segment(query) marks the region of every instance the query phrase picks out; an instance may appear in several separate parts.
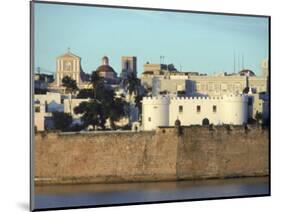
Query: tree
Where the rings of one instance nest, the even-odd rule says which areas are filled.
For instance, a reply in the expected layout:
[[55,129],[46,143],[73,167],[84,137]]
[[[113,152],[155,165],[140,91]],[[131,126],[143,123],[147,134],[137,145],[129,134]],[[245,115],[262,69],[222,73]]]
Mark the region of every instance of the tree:
[[81,119],[87,128],[90,124],[95,129],[96,127],[100,127],[105,130],[105,123],[108,118],[112,129],[117,129],[114,122],[120,120],[121,117],[125,116],[126,112],[125,111],[126,103],[123,98],[116,98],[113,90],[105,87],[101,82],[98,86],[98,92],[92,92],[97,94],[95,94],[95,99],[89,102],[82,102],[78,107],[74,108],[75,114],[80,114],[82,115]]
[[103,121],[102,112],[102,107],[100,103],[96,100],[92,100],[89,102],[81,102],[78,106],[74,108],[74,113],[77,114],[82,114],[81,120],[82,120],[84,127],[92,126],[94,129],[98,126],[102,126],[104,129],[104,125],[105,121]]
[[120,118],[126,115],[125,108],[127,105],[127,104],[124,99],[124,98],[117,97],[115,96],[115,92],[111,89],[107,88],[104,86],[99,86],[99,91],[97,94],[97,99],[100,103],[102,106],[102,112],[101,116],[105,119],[104,122],[107,119],[109,119],[111,127],[111,128],[115,130],[116,128],[115,123],[113,122],[120,120]]
[[90,78],[90,81],[92,85],[93,91],[92,89],[94,98],[95,100],[97,97],[98,89],[101,84],[102,84],[103,80],[103,78],[99,76],[97,72],[95,71],[93,71]]
[[57,129],[63,131],[67,131],[72,123],[72,116],[70,114],[62,112],[54,112],[52,113],[54,124],[55,129]]
[[255,118],[257,122],[257,123],[261,123],[262,121],[262,113],[257,111],[256,110]]
[[243,94],[248,94],[250,90],[248,86],[243,89]]
[[78,88],[75,80],[74,80],[70,77],[69,76],[65,76],[65,78],[64,76],[62,80],[62,84],[66,89],[66,91],[69,95],[70,93],[69,104],[70,113],[72,113],[72,96],[77,90],[78,92]]
[[174,66],[174,64],[168,64],[167,69],[170,71],[177,71],[177,70]]
[[111,102],[111,105],[109,105],[109,109],[106,114],[109,119],[111,127],[111,129],[116,130],[115,121],[117,121],[119,120],[126,115],[125,108],[125,106],[128,104],[121,98],[115,98],[114,101]]
[[90,98],[93,99],[94,97],[94,93],[92,89],[83,89],[79,90],[79,93],[77,94],[77,98],[84,99]]
[[137,77],[135,73],[132,73],[128,75],[126,80],[125,83],[127,89],[130,95],[132,95],[134,93],[137,95],[140,84],[140,80]]

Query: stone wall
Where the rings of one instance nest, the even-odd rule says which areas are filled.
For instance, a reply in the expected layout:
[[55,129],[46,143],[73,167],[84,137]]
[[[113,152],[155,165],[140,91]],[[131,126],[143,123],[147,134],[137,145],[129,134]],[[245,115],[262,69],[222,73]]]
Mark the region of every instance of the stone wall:
[[93,183],[116,182],[145,181],[176,180],[212,178],[218,178],[252,176],[263,176],[268,175],[268,130],[263,130],[258,128],[254,128],[247,130],[241,127],[237,127],[230,129],[223,127],[212,129],[197,126],[199,127],[184,127],[181,136],[178,136],[174,128],[160,128],[153,132],[115,133],[62,134],[56,133],[40,133],[36,134],[34,143],[35,147],[35,181],[37,184],[60,183]]

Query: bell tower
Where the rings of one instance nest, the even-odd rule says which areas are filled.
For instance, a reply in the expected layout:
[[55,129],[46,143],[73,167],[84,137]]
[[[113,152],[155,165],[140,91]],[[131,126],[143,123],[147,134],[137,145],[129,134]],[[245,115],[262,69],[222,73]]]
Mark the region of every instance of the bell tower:
[[133,73],[133,74],[137,75],[137,58],[133,56],[122,56],[121,60],[122,66],[121,78],[126,78],[129,74]]
[[68,76],[75,80],[76,80],[77,86],[79,87],[81,81],[80,76],[80,72],[81,72],[80,68],[81,58],[77,56],[70,52],[70,51],[69,47],[67,53],[64,54],[58,57],[57,56],[56,68],[56,72],[55,76],[56,80],[56,86],[61,87],[62,85],[62,81],[63,77]]

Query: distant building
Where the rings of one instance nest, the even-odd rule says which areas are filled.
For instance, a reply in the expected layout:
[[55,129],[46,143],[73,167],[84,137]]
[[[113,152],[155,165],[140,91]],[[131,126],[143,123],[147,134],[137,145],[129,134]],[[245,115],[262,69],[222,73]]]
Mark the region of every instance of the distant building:
[[105,55],[102,59],[102,65],[99,66],[96,70],[96,71],[100,77],[104,77],[103,78],[112,80],[117,78],[117,75],[113,68],[109,65],[109,58],[106,56]]
[[136,76],[137,76],[137,58],[133,56],[122,56],[121,61],[122,66],[122,70],[120,76],[120,77],[124,79],[127,78],[128,75],[133,74]]
[[43,131],[47,129],[52,129],[53,127],[52,112],[58,111],[59,112],[64,112],[64,106],[61,99],[61,94],[57,93],[50,93],[48,92],[45,94],[34,95],[34,124],[37,130],[39,131]]
[[83,71],[81,65],[81,58],[78,56],[72,53],[71,53],[69,49],[68,52],[58,57],[57,58],[56,67],[56,71],[54,75],[55,76],[55,80],[53,83],[49,84],[49,89],[54,90],[63,90],[64,88],[62,84],[62,80],[65,76],[69,76],[70,77],[74,80],[76,81],[78,88],[82,89],[83,88],[87,88],[89,85],[88,80],[89,82],[89,76],[85,73]]
[[262,117],[262,121],[265,122],[269,121],[269,97],[268,93],[255,93],[249,92],[248,97],[249,95],[248,107],[249,105],[248,114],[249,118],[255,119],[255,117],[257,113],[261,113]]
[[48,84],[52,83],[54,80],[53,75],[43,74],[37,73],[35,74],[34,75],[34,84],[35,94],[39,93],[43,93],[47,92],[48,86]]
[[269,64],[268,59],[263,59],[265,60],[262,60],[261,64],[262,72],[262,76],[267,77],[268,77],[269,73]]
[[142,116],[143,130],[153,130],[160,126],[174,126],[176,119],[180,120],[181,125],[201,125],[205,122],[206,123],[217,125],[227,124],[240,125],[247,123],[248,117],[248,97],[244,95],[232,95],[234,96],[211,97],[196,97],[182,98],[165,96],[151,97],[144,97],[142,103]]
[[245,69],[239,72],[239,74],[231,74],[229,75],[225,73],[220,75],[212,76],[204,75],[200,75],[196,72],[176,72],[178,71],[169,72],[157,69],[159,71],[144,71],[141,77],[141,84],[146,88],[152,88],[152,94],[155,96],[164,92],[172,94],[176,94],[179,90],[183,92],[184,88],[186,96],[217,96],[235,94],[242,94],[245,88],[250,87],[256,90],[256,93],[263,92],[268,92],[269,84],[268,77],[262,76],[256,76],[254,72]]

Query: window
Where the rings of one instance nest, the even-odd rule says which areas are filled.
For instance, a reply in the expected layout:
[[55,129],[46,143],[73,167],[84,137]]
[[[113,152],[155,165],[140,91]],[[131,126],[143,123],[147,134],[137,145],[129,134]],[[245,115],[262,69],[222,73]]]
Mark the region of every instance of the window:
[[216,113],[217,111],[217,106],[215,105],[213,105],[213,112]]
[[148,117],[148,121],[151,122],[151,117]]
[[199,105],[198,104],[196,110],[197,108],[197,112],[198,114],[201,110],[201,106]]
[[40,113],[40,106],[35,106],[35,111],[36,113]]
[[182,113],[183,111],[183,106],[181,104],[179,107],[179,113]]

